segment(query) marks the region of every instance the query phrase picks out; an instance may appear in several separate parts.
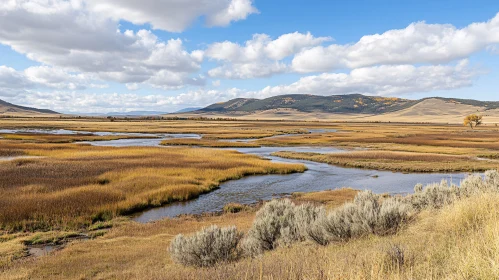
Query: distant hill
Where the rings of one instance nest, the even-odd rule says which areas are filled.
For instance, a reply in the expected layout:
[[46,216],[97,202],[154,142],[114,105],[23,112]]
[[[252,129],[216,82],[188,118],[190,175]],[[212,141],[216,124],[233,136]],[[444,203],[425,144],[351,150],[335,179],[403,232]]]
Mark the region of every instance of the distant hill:
[[12,115],[33,114],[58,114],[60,113],[51,110],[45,109],[40,109],[22,106],[12,104],[2,100],[0,100],[0,114],[7,115],[12,114]]
[[220,103],[213,104],[198,111],[201,112],[215,112],[219,113],[242,112],[252,112],[281,109],[293,109],[301,112],[344,113],[379,114],[401,110],[417,104],[419,101],[397,98],[380,97],[366,96],[358,94],[325,96],[305,95],[296,94],[298,95],[283,95],[262,99],[249,99],[239,98]]
[[184,108],[175,112],[176,113],[183,113],[192,112],[202,109],[202,107],[187,107],[189,108]]
[[334,120],[357,121],[361,122],[366,121],[418,122],[439,123],[462,123],[464,116],[473,113],[483,114],[486,123],[499,123],[499,101],[483,101],[467,99],[433,97],[416,100],[386,97],[368,96],[358,94],[323,96],[297,94],[295,95],[282,95],[264,99],[244,98],[238,98],[223,102],[213,104],[197,111],[183,114],[183,116],[194,117],[202,116],[215,118],[224,117],[248,119],[301,120]]
[[450,103],[474,106],[487,110],[499,109],[499,102],[495,101],[481,101],[469,99],[444,98],[436,97],[413,100],[390,97],[367,96],[359,94],[342,95],[322,96],[295,94],[297,95],[283,95],[262,99],[254,99],[238,98],[230,100],[226,102],[216,103],[197,111],[200,113],[253,113],[271,110],[290,110],[307,113],[321,113],[364,114],[375,115],[395,112],[407,109],[420,103],[429,100],[439,100],[445,103]]

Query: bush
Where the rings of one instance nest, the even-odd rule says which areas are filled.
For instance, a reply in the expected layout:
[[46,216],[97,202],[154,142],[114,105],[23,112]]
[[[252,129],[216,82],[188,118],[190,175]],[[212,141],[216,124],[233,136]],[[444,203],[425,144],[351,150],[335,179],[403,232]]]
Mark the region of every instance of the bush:
[[299,206],[295,206],[291,201],[287,200],[275,200],[267,203],[257,212],[255,220],[243,244],[244,250],[248,255],[253,256],[260,254],[268,250],[272,250],[280,246],[287,246],[293,243],[304,240],[308,237],[307,230],[315,221],[320,215],[324,215],[325,211],[323,207],[318,207],[308,204]]
[[381,206],[376,227],[376,233],[380,235],[395,233],[400,227],[409,217],[409,213],[412,211],[411,206],[405,203],[398,199],[394,198],[390,198],[385,200],[384,200]]
[[405,220],[409,218],[411,210],[411,206],[399,199],[393,198],[386,199],[381,203],[379,197],[370,191],[365,191],[358,194],[353,203],[349,203],[344,205],[327,216],[327,218],[318,218],[307,232],[310,239],[321,245],[326,245],[331,241],[344,241],[354,237],[370,234],[375,234],[382,235],[395,232]]
[[412,205],[412,206],[418,210],[421,210],[425,208],[440,208],[447,204],[451,203],[457,199],[459,195],[459,191],[457,187],[453,186],[449,187],[447,181],[444,180],[440,183],[436,183],[427,185],[423,190],[411,195],[406,198]]
[[177,235],[171,243],[169,250],[172,258],[175,262],[188,266],[205,267],[212,266],[221,262],[227,262],[239,259],[240,253],[238,245],[243,235],[235,227],[221,228],[215,226],[206,228],[189,237],[181,235]]

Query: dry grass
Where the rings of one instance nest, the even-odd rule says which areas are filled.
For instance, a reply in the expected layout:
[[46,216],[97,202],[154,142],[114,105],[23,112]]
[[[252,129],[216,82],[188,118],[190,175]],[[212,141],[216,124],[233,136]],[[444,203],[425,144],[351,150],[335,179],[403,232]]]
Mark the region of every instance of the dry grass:
[[126,223],[111,230],[107,235],[93,240],[73,243],[60,252],[39,259],[13,263],[0,275],[1,279],[495,279],[499,272],[499,243],[499,194],[488,194],[463,200],[439,210],[427,210],[419,214],[413,222],[395,236],[370,236],[345,243],[338,243],[324,247],[304,242],[289,248],[282,248],[267,253],[256,259],[244,259],[236,263],[205,269],[187,268],[172,262],[166,249],[174,235],[194,232],[212,224],[222,226],[235,225],[242,231],[248,230],[254,217],[254,211],[199,218],[186,217],[178,220],[173,219],[147,224]]
[[256,157],[235,152],[209,149],[177,148],[119,148],[67,145],[72,148],[65,149],[66,145],[30,144],[21,143],[17,144],[8,141],[0,145],[0,149],[14,147],[22,148],[28,146],[34,149],[26,152],[46,156],[38,159],[21,159],[0,163],[0,227],[7,230],[64,227],[72,228],[88,224],[94,221],[109,219],[118,215],[126,215],[146,208],[159,206],[174,201],[180,201],[194,198],[217,187],[223,181],[240,178],[244,176],[256,174],[301,172],[305,169],[303,165],[277,164]]
[[464,156],[443,155],[424,153],[392,152],[387,151],[360,151],[354,152],[331,154],[306,153],[294,152],[277,152],[272,155],[285,158],[307,160],[326,163],[343,167],[358,168],[407,172],[476,172],[499,168],[499,162],[495,161],[480,160]]
[[25,134],[19,133],[17,134],[0,134],[1,138],[11,140],[21,140],[27,143],[70,143],[86,141],[105,141],[123,139],[137,139],[158,138],[154,136],[146,136],[112,135],[101,136],[90,134],[30,134]]
[[161,141],[161,145],[170,146],[192,146],[205,147],[218,148],[245,147],[259,147],[261,146],[253,143],[239,142],[235,142],[221,141],[205,139],[170,139]]
[[76,119],[72,120],[62,119],[42,119],[0,119],[0,127],[6,129],[33,128],[56,129],[65,129],[79,131],[100,132],[98,131],[119,132],[150,133],[187,133],[202,134],[204,138],[219,139],[244,138],[244,139],[255,138],[260,138],[283,134],[296,133],[306,133],[303,127],[322,128],[330,128],[330,124],[299,122],[265,121],[244,121],[182,120],[163,120],[159,121],[145,120],[116,121],[112,122],[104,119]]
[[342,188],[342,189],[322,191],[321,192],[301,193],[292,193],[292,199],[297,202],[310,202],[324,204],[328,209],[332,209],[340,206],[347,202],[351,202],[355,197],[359,191],[349,188]]

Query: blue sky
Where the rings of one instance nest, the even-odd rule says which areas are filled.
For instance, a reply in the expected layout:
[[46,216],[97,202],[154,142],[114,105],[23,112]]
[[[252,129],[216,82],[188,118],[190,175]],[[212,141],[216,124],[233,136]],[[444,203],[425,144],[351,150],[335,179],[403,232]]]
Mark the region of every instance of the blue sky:
[[18,104],[52,109],[67,113],[145,110],[173,111],[186,107],[203,106],[237,97],[265,98],[273,95],[301,93],[322,95],[360,93],[369,95],[394,96],[413,99],[432,96],[498,100],[499,56],[499,1],[394,1],[382,1],[212,0],[186,0],[180,3],[172,0],[11,0],[0,6],[0,99]]

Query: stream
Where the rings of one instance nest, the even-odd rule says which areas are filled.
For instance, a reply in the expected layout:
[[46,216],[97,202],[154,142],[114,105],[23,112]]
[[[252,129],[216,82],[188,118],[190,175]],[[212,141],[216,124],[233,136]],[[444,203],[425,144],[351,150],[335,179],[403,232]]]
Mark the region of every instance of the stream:
[[[339,153],[347,151],[333,147],[262,147],[260,148],[224,148],[228,150],[236,150],[242,153],[256,155],[266,158],[274,162],[285,163],[298,163],[305,164],[308,168],[307,172],[282,175],[266,175],[250,176],[222,183],[219,188],[196,199],[190,201],[173,203],[162,207],[150,209],[135,215],[133,219],[138,222],[144,223],[158,220],[168,217],[174,217],[185,214],[200,214],[210,212],[220,212],[227,203],[253,204],[261,201],[284,196],[296,192],[311,192],[349,187],[362,190],[369,189],[376,193],[404,194],[412,192],[414,187],[418,183],[427,184],[441,181],[442,179],[457,184],[469,173],[405,173],[352,168],[346,168],[304,160],[287,159],[271,156],[273,152],[282,151],[328,153]],[[89,142],[79,142],[99,146],[112,146],[116,147],[137,146],[158,146],[162,140],[173,138],[190,138],[199,139],[202,135],[192,134],[151,134],[129,133],[93,132],[84,132],[65,130],[7,130],[0,130],[0,133],[44,133],[64,134],[91,133],[97,135],[123,135],[156,136],[160,138],[144,139],[125,139]],[[310,130],[310,132],[336,132],[333,130]],[[251,141],[247,139],[234,139],[231,141]],[[281,135],[277,137],[284,137],[287,135]]]

